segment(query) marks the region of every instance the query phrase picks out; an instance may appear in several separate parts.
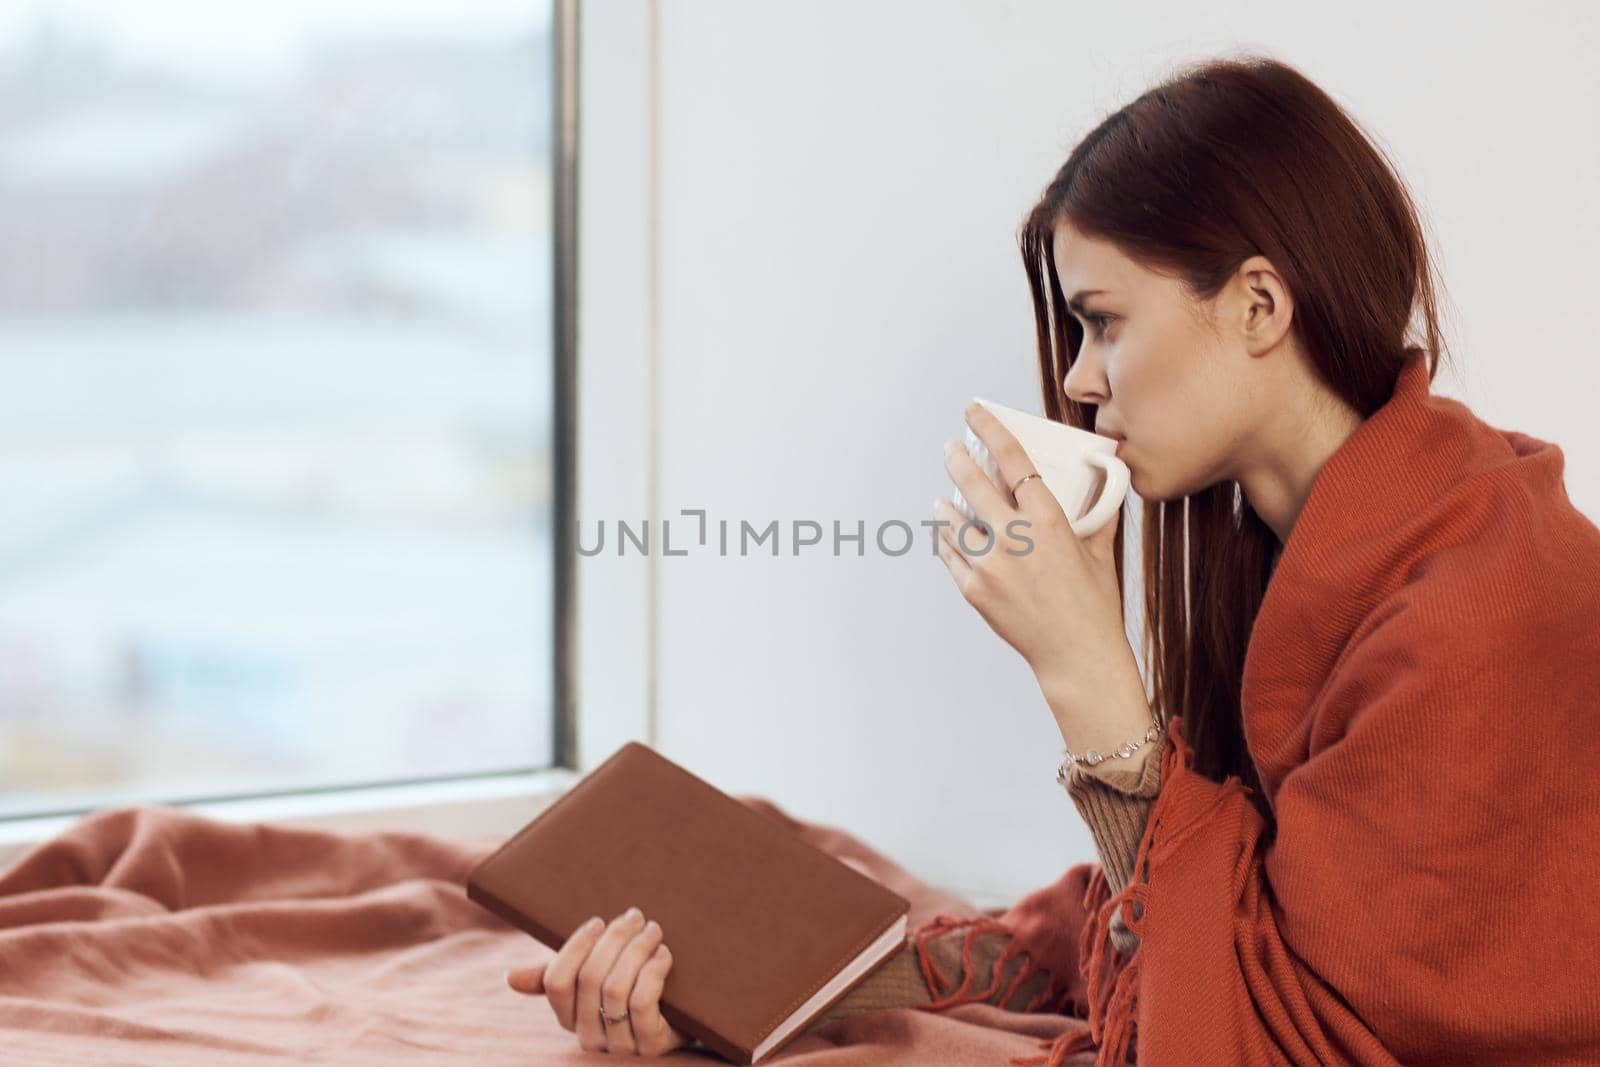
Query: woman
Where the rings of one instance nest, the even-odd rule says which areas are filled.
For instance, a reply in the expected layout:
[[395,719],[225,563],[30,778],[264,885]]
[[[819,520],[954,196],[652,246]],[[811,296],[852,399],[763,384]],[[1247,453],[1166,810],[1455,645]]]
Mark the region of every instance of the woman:
[[[1427,253],[1414,204],[1385,158],[1326,94],[1282,62],[1231,58],[1190,67],[1109,116],[1075,147],[1020,231],[1035,310],[1045,415],[1117,438],[1142,502],[1144,640],[1150,695],[1123,628],[1123,538],[1118,522],[1080,541],[1010,434],[975,404],[966,418],[999,462],[1006,490],[992,485],[961,448],[947,450],[946,468],[987,528],[1028,520],[1031,552],[968,552],[951,508],[940,555],[965,598],[1033,668],[1069,752],[1064,781],[1101,854],[992,919],[937,920],[818,1023],[886,1005],[939,1009],[968,999],[1087,1017],[1053,1044],[1048,1061],[1096,1045],[1098,1064],[1123,1064],[1136,1039],[1140,1064],[1600,1063],[1600,899],[1600,782],[1590,772],[1600,711],[1600,532],[1567,499],[1558,446],[1484,423],[1460,403],[1429,392],[1443,350]],[[644,1020],[667,964],[650,961],[648,936],[606,928],[552,964],[584,1015],[602,1007],[577,973],[645,992],[629,1003]],[[974,943],[984,945],[956,993],[928,988],[924,956],[953,960]],[[614,1051],[630,1051],[624,1029],[603,1027]],[[653,1049],[668,1047],[676,1032],[645,1029]]]

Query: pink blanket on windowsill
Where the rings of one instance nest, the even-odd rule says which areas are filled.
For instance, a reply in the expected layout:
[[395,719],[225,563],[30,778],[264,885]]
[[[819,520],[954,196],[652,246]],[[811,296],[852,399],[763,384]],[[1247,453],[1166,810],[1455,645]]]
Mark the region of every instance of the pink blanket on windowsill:
[[[476,1066],[599,1063],[615,1057],[583,1051],[542,999],[508,989],[506,971],[554,956],[555,952],[467,900],[462,886],[469,867],[500,843],[498,836],[462,841],[414,833],[339,834],[266,824],[225,824],[180,809],[150,806],[99,811],[19,858],[0,875],[0,1063],[177,1066],[311,1061],[352,1065],[460,1063]],[[790,1042],[774,1058],[821,1067],[900,1064],[995,1067],[1016,1056],[1040,1062],[1052,1039],[1088,1028],[1082,1019],[1047,1011],[1013,1012],[985,1003],[962,1003],[936,1011],[891,1008],[836,1020]],[[789,821],[807,840],[853,864],[910,899],[912,930],[940,915],[967,920],[1000,915],[1004,909],[981,910],[926,883],[841,829],[796,820],[762,797],[738,798]],[[696,1046],[667,1057],[682,1062],[721,1063],[715,1055]],[[1092,1062],[1092,1051],[1066,1058],[1068,1065]]]

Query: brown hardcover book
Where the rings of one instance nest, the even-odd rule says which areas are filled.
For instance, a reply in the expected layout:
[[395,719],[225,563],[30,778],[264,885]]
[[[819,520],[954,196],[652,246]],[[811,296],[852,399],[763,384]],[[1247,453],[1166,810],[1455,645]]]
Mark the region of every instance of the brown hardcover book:
[[632,905],[657,922],[674,959],[659,1001],[668,1023],[735,1064],[758,1064],[800,1032],[905,944],[910,901],[802,839],[781,821],[743,804],[643,744],[629,741],[468,873],[467,895],[555,950],[591,915],[610,920]]

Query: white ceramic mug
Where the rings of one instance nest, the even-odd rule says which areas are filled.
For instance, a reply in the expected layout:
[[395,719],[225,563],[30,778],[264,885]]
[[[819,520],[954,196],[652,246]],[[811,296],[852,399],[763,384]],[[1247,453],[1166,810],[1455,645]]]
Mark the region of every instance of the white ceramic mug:
[[[1056,497],[1076,536],[1088,537],[1110,522],[1126,496],[1131,480],[1129,469],[1115,454],[1116,440],[984,399],[977,398],[1015,437],[1029,457],[1044,484]],[[1005,497],[1010,497],[1010,485],[1002,485],[997,463],[977,435],[967,426],[965,440],[969,453]],[[970,520],[976,516],[957,488],[952,495],[953,506]],[[1095,498],[1095,488],[1103,471],[1105,485]]]

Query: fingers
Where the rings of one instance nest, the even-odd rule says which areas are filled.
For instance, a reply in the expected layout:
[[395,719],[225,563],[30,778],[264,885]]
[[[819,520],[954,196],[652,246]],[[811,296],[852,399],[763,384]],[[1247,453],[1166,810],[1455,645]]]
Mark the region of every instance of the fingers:
[[540,994],[544,993],[543,977],[546,965],[541,964],[533,967],[513,969],[507,973],[507,982],[512,989],[518,992],[528,994]]
[[944,459],[946,470],[979,521],[990,528],[1002,525],[1007,515],[1013,512],[1010,501],[1001,492],[989,476],[976,462],[963,444],[952,439],[946,443]]
[[937,552],[952,576],[963,590],[972,577],[973,571],[971,564],[957,547],[955,539],[961,524],[968,521],[964,515],[960,514],[948,500],[941,498],[934,501],[935,518],[948,521],[951,525],[937,527],[938,533]]
[[639,971],[628,1005],[635,1037],[640,1055],[650,1056],[659,1055],[682,1043],[682,1036],[675,1031],[660,1013],[659,1006],[666,978],[673,964],[670,952],[665,944],[659,944],[650,954]]
[[592,920],[568,937],[555,958],[545,965],[542,981],[552,1009],[562,1027],[570,1031],[575,1029],[576,993],[579,973],[606,928],[604,922]]
[[[628,1017],[617,1022],[604,1024],[611,1052],[638,1054],[637,1042],[640,1032],[640,1021],[633,1014],[635,991],[641,969],[661,945],[663,935],[657,923],[651,921],[645,923],[625,945],[601,986],[601,1003],[606,1015],[616,1018],[626,1013]],[[658,1010],[653,1003],[647,1008],[659,1016]]]
[[[635,1055],[659,1055],[686,1044],[688,1039],[669,1024],[660,1012],[659,1001],[672,960],[657,922],[647,922],[636,907],[608,922],[593,921],[576,929],[549,963],[507,971],[507,984],[517,992],[545,995],[562,1027],[577,1034],[583,1050]],[[602,1020],[601,1010],[616,1022]]]
[[[1004,490],[991,488],[991,497],[995,505],[995,516],[1004,516],[1009,512],[1011,503],[1009,488],[1035,469],[1033,462],[1011,432],[997,416],[982,404],[975,400],[967,405],[963,415],[968,425],[989,451],[999,469]],[[987,515],[973,502],[974,510],[988,522]],[[962,484],[963,495],[967,488]]]
[[624,949],[646,923],[637,908],[631,908],[609,923],[592,948],[586,961],[579,967],[575,1004],[575,1029],[582,1048],[587,1051],[622,1051],[616,1046],[625,1041],[631,1051],[631,1030],[627,1019],[615,1023],[603,1023],[600,1017],[603,1002],[608,1015],[616,1016],[626,1010],[627,989],[616,995],[615,987],[605,988],[606,982]]

